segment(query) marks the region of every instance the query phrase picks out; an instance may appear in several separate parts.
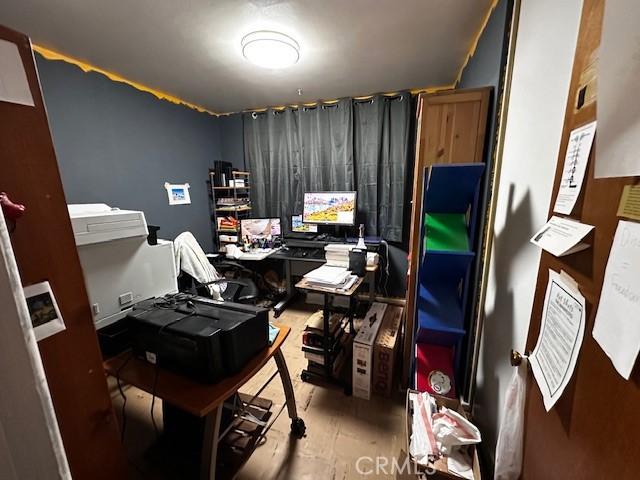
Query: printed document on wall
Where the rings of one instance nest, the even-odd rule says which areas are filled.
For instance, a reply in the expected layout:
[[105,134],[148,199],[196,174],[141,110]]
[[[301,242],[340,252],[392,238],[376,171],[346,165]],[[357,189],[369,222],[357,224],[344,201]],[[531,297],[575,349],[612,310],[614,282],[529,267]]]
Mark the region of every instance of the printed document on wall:
[[630,378],[640,347],[640,223],[620,221],[617,228],[607,265],[598,308],[593,329],[593,336],[611,360],[615,368],[626,380]]
[[573,254],[586,249],[590,247],[589,243],[583,242],[584,238],[593,230],[594,226],[586,224],[567,218],[556,216],[552,216],[546,224],[538,231],[534,235],[530,240],[530,242],[557,257]]
[[640,2],[606,1],[599,55],[597,106],[598,127],[597,152],[595,171],[595,178],[634,176],[640,175],[640,96],[636,94],[640,72],[640,38],[638,34],[638,22],[640,18]]
[[560,185],[554,208],[554,212],[562,214],[571,215],[581,191],[596,128],[596,121],[595,121],[577,128],[571,132],[566,151],[562,176]]
[[548,412],[560,397],[571,378],[574,370],[582,343],[585,326],[585,300],[578,290],[577,284],[569,277],[550,270],[543,310],[539,337],[536,345],[529,359],[535,379],[543,396],[545,408]]

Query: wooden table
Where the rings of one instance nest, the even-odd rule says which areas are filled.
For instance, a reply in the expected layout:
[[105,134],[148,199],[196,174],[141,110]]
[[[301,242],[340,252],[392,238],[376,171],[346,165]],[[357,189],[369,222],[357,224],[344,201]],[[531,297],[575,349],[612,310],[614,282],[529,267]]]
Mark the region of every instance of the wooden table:
[[157,367],[126,352],[104,362],[103,366],[107,373],[127,383],[135,386],[192,415],[205,418],[205,428],[202,454],[201,479],[215,479],[217,449],[220,431],[221,415],[224,401],[233,394],[265,366],[270,359],[274,358],[284,389],[288,414],[292,421],[292,432],[299,437],[304,436],[305,424],[297,415],[294,393],[289,373],[281,348],[291,331],[290,327],[276,324],[280,331],[273,344],[258,354],[236,375],[226,378],[215,384],[205,384],[196,382],[179,374]]

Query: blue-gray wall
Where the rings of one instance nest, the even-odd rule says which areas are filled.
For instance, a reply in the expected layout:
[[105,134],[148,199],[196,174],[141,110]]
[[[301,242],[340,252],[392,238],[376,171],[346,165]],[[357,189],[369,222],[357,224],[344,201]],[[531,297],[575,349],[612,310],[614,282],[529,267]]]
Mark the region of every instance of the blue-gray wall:
[[[97,73],[85,73],[73,65],[58,61],[49,61],[36,54],[37,65],[57,157],[68,203],[105,203],[117,207],[144,211],[148,223],[160,226],[159,237],[172,239],[182,231],[189,230],[194,234],[206,251],[212,251],[212,242],[207,185],[208,167],[221,158],[220,132],[217,118],[210,115],[164,101],[124,84],[114,82]],[[169,206],[166,191],[163,186],[166,181],[173,183],[189,183],[192,203],[188,205]]]
[[218,117],[221,145],[221,156],[222,160],[232,163],[233,167],[243,171],[245,170],[244,147],[244,138],[242,114],[239,113]]
[[500,86],[502,70],[504,66],[507,46],[505,42],[505,37],[507,25],[510,18],[512,7],[512,0],[500,0],[496,6],[478,42],[476,50],[463,71],[458,88],[462,89],[479,87],[492,86],[494,90],[491,101],[491,108],[489,112],[490,121],[488,131],[489,147],[485,153],[485,161],[490,160],[493,152],[496,124],[496,109]]

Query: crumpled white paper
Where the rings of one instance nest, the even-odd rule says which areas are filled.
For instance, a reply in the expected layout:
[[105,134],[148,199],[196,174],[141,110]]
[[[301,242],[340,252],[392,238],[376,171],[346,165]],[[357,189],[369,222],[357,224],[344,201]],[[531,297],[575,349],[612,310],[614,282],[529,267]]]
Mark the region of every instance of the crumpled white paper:
[[[479,443],[482,439],[479,430],[470,422],[460,414],[443,406],[438,413],[435,397],[426,392],[416,394],[410,394],[410,400],[413,406],[412,431],[409,448],[409,452],[417,464],[427,466],[430,461],[442,455],[451,455],[453,447]],[[466,470],[461,463],[460,470]]]
[[433,431],[440,453],[444,455],[450,455],[452,447],[456,446],[480,443],[481,439],[481,435],[478,428],[456,411],[443,407],[440,412],[433,415]]

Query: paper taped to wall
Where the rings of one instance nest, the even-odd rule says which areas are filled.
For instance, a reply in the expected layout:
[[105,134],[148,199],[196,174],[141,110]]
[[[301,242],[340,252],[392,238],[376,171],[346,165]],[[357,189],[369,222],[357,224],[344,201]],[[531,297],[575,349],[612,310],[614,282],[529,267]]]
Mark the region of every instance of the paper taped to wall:
[[582,241],[594,227],[590,225],[566,218],[556,216],[552,216],[546,224],[531,238],[530,242],[557,257],[563,256],[575,253],[589,248],[589,244]]
[[585,300],[578,290],[577,284],[569,277],[550,270],[549,277],[544,303],[539,337],[536,345],[529,359],[534,376],[542,394],[546,411],[550,410],[562,394],[573,374],[584,335],[585,323]]
[[597,104],[598,125],[597,154],[595,165],[595,178],[633,176],[640,175],[640,120],[640,96],[635,94],[640,76],[640,37],[637,32],[640,15],[640,2],[606,1],[605,6],[599,56]]
[[11,42],[0,39],[0,101],[8,102],[30,106],[35,106],[26,74],[17,45]]
[[596,121],[590,123],[573,130],[570,135],[565,156],[563,171],[560,185],[554,208],[554,212],[568,215],[572,213],[581,191],[596,128]]
[[640,224],[627,221],[619,221],[607,265],[593,331],[593,336],[611,360],[615,368],[625,379],[629,378],[635,364],[640,347],[640,274]]
[[617,216],[636,220],[640,220],[640,185],[626,185],[623,190],[617,214]]
[[66,329],[66,327],[51,286],[47,280],[40,283],[24,287],[24,293],[34,332],[37,341],[47,338]]

